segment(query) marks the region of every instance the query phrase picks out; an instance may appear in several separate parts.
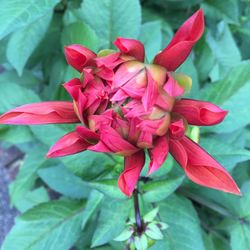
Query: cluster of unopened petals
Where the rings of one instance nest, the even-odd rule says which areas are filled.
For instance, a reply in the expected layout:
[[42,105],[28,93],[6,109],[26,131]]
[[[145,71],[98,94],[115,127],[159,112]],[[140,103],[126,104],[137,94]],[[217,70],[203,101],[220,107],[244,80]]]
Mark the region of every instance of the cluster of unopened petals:
[[145,154],[147,150],[150,160],[148,175],[157,170],[165,161],[169,151],[191,180],[201,185],[240,195],[240,191],[232,178],[221,165],[199,146],[185,135],[188,125],[207,126],[221,123],[228,112],[208,102],[187,99],[181,97],[191,88],[191,78],[184,74],[173,72],[180,66],[190,53],[193,46],[203,33],[204,27],[203,11],[199,10],[194,14],[182,25],[166,48],[155,56],[153,64],[144,63],[145,52],[143,44],[135,39],[118,38],[113,42],[119,51],[103,50],[97,54],[80,45],[72,45],[65,47],[65,53],[68,64],[79,71],[79,78],[74,78],[63,85],[72,98],[73,102],[58,101],[30,104],[18,107],[0,116],[0,124],[25,124],[77,123],[75,130],[63,136],[52,146],[47,156],[52,157],[64,156],[88,150],[99,152],[112,153],[124,156],[124,170],[118,179],[118,184],[123,193],[130,196],[136,185],[145,162]]

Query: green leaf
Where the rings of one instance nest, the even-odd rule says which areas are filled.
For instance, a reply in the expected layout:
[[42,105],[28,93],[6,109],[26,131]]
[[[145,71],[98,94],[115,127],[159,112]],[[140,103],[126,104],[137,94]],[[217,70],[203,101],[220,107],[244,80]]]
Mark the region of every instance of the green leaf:
[[110,197],[110,198],[119,199],[127,199],[127,197],[123,194],[119,188],[117,183],[117,179],[113,180],[114,179],[106,179],[108,180],[103,180],[91,182],[88,182],[89,187],[96,189],[106,195]]
[[173,179],[160,180],[154,181],[144,184],[141,188],[142,192],[144,192],[143,197],[143,199],[147,202],[157,202],[162,200],[166,198],[171,194],[180,186],[184,179],[184,177],[183,176]]
[[230,23],[238,23],[239,21],[239,6],[238,1],[232,0],[223,1],[219,0],[205,0],[205,3],[203,7],[205,8],[206,13],[208,13],[211,18],[215,19],[216,16],[219,20],[223,19]]
[[145,234],[152,239],[156,240],[160,240],[163,239],[163,235],[161,231],[157,225],[157,223],[153,222],[151,224],[150,222],[147,226],[147,230],[146,228]]
[[94,235],[92,239],[92,247],[94,247],[105,244],[116,237],[122,232],[125,227],[126,220],[128,217],[131,206],[131,204],[129,200],[125,201],[121,201],[117,202],[117,200],[107,199],[102,205],[102,207],[100,215],[98,219],[97,226]]
[[250,73],[249,69],[250,65],[250,61],[244,61],[236,66],[229,72],[225,78],[219,81],[212,84],[206,88],[203,89],[203,99],[207,100],[220,105],[224,109],[229,111],[228,115],[222,123],[214,127],[206,128],[205,131],[211,131],[219,133],[220,132],[224,133],[231,132],[245,126],[250,123],[248,116],[250,110],[249,105],[249,100],[246,95],[250,90]]
[[204,81],[208,79],[209,73],[212,69],[214,65],[215,61],[215,55],[214,55],[212,50],[209,46],[205,38],[205,35],[203,35],[194,48],[196,53],[194,54],[196,55],[195,60],[195,64],[198,70],[199,79],[200,81]]
[[0,39],[4,38],[7,35],[15,30],[26,26],[36,21],[41,18],[54,8],[54,7],[60,0],[42,0],[38,1],[34,0],[10,0],[12,1],[6,0],[1,0],[0,5],[0,21],[1,25],[0,28]]
[[220,140],[217,140],[213,138],[202,138],[201,142],[201,146],[205,149],[229,171],[230,171],[234,168],[237,163],[249,160],[250,158],[250,151],[246,150],[247,149],[240,148],[234,144],[224,143]]
[[9,187],[10,193],[11,201],[17,208],[21,208],[23,196],[34,187],[35,182],[38,177],[36,173],[39,168],[41,168],[45,161],[46,160],[44,156],[45,155],[45,151],[43,147],[39,146],[39,147],[32,150],[26,156],[17,176],[14,182],[11,183]]
[[203,89],[203,92],[202,99],[210,101],[219,105],[223,104],[226,101],[235,94],[245,85],[250,81],[250,70],[249,72],[250,64],[250,60],[247,60],[240,63],[236,66],[229,72],[225,78],[211,84],[207,87]]
[[19,75],[22,75],[23,69],[29,58],[43,38],[47,30],[51,20],[52,16],[52,12],[48,12],[47,14],[43,16],[38,20],[12,34],[8,43],[7,48],[7,59],[17,71]]
[[161,22],[157,21],[153,21],[155,22],[148,22],[143,24],[141,28],[141,33],[139,39],[144,45],[146,54],[147,61],[150,62],[151,62],[157,53],[161,50],[162,38],[161,26]]
[[99,40],[95,32],[88,26],[82,22],[75,22],[64,27],[64,29],[62,33],[61,42],[63,46],[67,45],[76,44],[80,44],[94,51],[97,51],[99,47]]
[[36,189],[35,189],[24,194],[21,198],[19,203],[18,204],[18,210],[22,212],[22,213],[41,203],[48,202],[49,200],[49,196],[47,191],[44,187],[40,187]]
[[147,237],[143,234],[139,236],[135,236],[134,238],[134,242],[136,249],[137,250],[146,250],[148,247]]
[[202,238],[201,231],[199,224],[200,224],[198,217],[194,208],[191,202],[183,197],[175,195],[171,195],[166,201],[160,203],[160,214],[161,220],[169,225],[167,230],[169,238],[170,249],[181,250],[186,249],[195,250],[199,249],[200,250],[205,250]]
[[0,113],[3,113],[17,106],[29,103],[35,102],[39,102],[40,98],[36,95],[34,91],[30,90],[19,85],[14,83],[9,82],[7,85],[5,82],[0,82],[0,90],[1,88],[0,95]]
[[249,222],[246,224],[238,222],[232,227],[231,227],[229,232],[230,234],[230,241],[231,249],[234,250],[248,250],[250,245],[250,222]]
[[78,154],[60,158],[60,159],[64,165],[74,173],[79,176],[80,176],[84,179],[95,179],[96,177],[101,175],[105,173],[113,166],[114,162],[109,156],[103,153],[88,151],[88,150]]
[[69,197],[78,199],[85,198],[88,196],[90,190],[87,186],[83,180],[82,182],[81,178],[80,178],[76,176],[70,171],[65,167],[61,166],[58,166],[54,167],[46,168],[38,170],[38,174],[47,185],[51,188],[57,192]]
[[219,70],[220,76],[224,77],[229,70],[233,67],[237,65],[241,60],[241,55],[236,43],[227,24],[223,23],[225,22],[221,22],[218,26],[218,33],[215,39],[211,34],[209,31],[207,37],[208,44],[213,52],[216,59],[219,65]]
[[53,201],[41,204],[28,211],[18,218],[15,225],[10,232],[3,243],[2,250],[36,250],[40,249],[55,250],[66,250],[70,249],[80,236],[81,232],[81,227],[80,229],[82,213],[85,206],[81,203],[70,201]]
[[101,40],[101,46],[104,48],[110,48],[113,41],[118,37],[137,38],[139,34],[140,30],[141,16],[141,12],[140,5],[138,0],[105,0],[101,1],[95,0],[85,0],[82,5],[80,10],[78,14],[92,29],[96,31]]
[[83,230],[85,226],[90,217],[91,217],[97,208],[98,206],[101,202],[103,198],[103,194],[100,193],[100,192],[93,190],[90,194],[90,195],[87,202],[86,207],[83,213],[83,218],[81,226],[81,227]]

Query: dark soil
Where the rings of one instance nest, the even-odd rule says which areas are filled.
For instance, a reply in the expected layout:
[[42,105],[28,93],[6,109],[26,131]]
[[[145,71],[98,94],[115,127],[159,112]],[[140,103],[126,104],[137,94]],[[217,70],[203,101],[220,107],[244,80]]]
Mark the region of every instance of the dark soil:
[[8,185],[15,177],[18,168],[19,162],[19,161],[23,156],[22,152],[21,152],[15,147],[11,147],[7,149],[3,149],[0,144],[0,246],[1,246],[5,237],[10,230],[14,223],[14,218],[18,215],[18,211],[10,205],[10,201],[8,193]]

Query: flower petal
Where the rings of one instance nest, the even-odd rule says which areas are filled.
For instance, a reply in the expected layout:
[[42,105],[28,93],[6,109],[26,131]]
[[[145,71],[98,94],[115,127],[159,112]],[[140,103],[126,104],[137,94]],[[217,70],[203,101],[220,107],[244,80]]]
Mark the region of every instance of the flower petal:
[[204,17],[203,10],[200,9],[196,12],[189,18],[186,20],[176,33],[171,41],[166,48],[155,57],[154,62],[156,64],[162,65],[162,66],[166,67],[169,71],[173,71],[177,68],[183,63],[190,53],[193,47],[202,35],[204,30]]
[[240,195],[240,190],[237,185],[227,171],[214,159],[203,149],[197,144],[188,138],[184,137],[179,140],[170,140],[170,151],[173,156],[179,163],[184,170],[187,176],[194,182],[200,185],[207,187],[216,189],[235,194]]
[[114,41],[115,46],[122,52],[130,56],[134,57],[138,60],[143,62],[144,60],[145,53],[144,49],[144,45],[139,41],[134,39],[131,39],[119,37]]
[[168,73],[168,79],[166,83],[163,88],[168,94],[168,95],[172,97],[176,97],[182,95],[184,93],[185,89],[180,86],[176,80],[172,77],[170,73]]
[[98,152],[110,152],[118,154],[125,156],[129,156],[133,154],[139,150],[139,149],[134,146],[126,140],[122,138],[122,136],[116,131],[111,127],[107,126],[101,126],[100,129],[100,134],[101,134],[100,138],[100,142],[95,145],[90,147],[90,151],[91,150]]
[[181,115],[186,119],[188,123],[192,125],[203,126],[208,126],[217,124],[223,121],[228,112],[223,110],[217,106],[211,103],[207,102],[189,99],[182,99],[178,101],[177,101],[174,106],[173,111]]
[[145,155],[143,150],[140,150],[140,151],[130,156],[125,157],[124,164],[124,170],[122,174],[120,176],[118,180],[118,185],[121,190],[125,195],[130,196],[131,196],[135,188],[137,182],[139,178],[140,174],[145,162]]
[[65,54],[67,62],[67,63],[80,72],[82,71],[84,66],[94,66],[95,62],[94,61],[95,56],[96,58],[96,54],[90,50],[83,46],[78,44],[72,44],[74,45],[66,46],[65,47]]
[[13,109],[0,116],[0,124],[13,124],[26,125],[45,124],[68,123],[75,123],[79,122],[79,119],[75,113],[72,102],[59,101],[55,102],[45,102],[29,104],[24,105]]
[[87,149],[87,148],[90,144],[83,139],[76,131],[74,131],[67,134],[62,137],[52,146],[47,154],[47,155],[48,158],[59,157],[74,154],[81,152]]
[[152,108],[156,102],[159,93],[158,91],[158,87],[157,82],[153,79],[151,74],[149,70],[146,71],[147,75],[147,86],[142,97],[142,103],[144,107],[145,111],[149,111],[150,107],[152,110]]
[[155,145],[153,149],[149,149],[150,161],[149,169],[148,174],[149,175],[151,174],[159,168],[161,167],[161,166],[164,162],[165,161],[168,154],[169,148],[169,143],[168,139],[166,135],[159,137],[155,140]]

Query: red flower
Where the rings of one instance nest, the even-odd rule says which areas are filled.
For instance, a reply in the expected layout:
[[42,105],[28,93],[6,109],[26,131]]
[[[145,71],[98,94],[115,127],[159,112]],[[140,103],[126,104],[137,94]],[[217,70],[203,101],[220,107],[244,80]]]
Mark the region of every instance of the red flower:
[[120,188],[126,195],[130,196],[136,185],[145,162],[145,149],[149,153],[150,161],[148,175],[160,168],[170,152],[191,180],[201,185],[240,195],[240,191],[232,178],[220,164],[194,142],[185,135],[188,125],[209,126],[222,122],[227,112],[208,102],[181,98],[184,92],[191,88],[191,79],[183,74],[173,72],[187,57],[195,43],[202,35],[204,28],[203,10],[199,10],[185,22],[177,32],[167,47],[155,57],[154,64],[144,64],[144,57],[145,53],[143,44],[137,40],[118,37],[114,43],[120,51],[104,50],[97,54],[80,45],[73,45],[65,47],[65,51],[67,62],[81,73],[80,77],[69,81],[63,85],[73,99],[73,104],[68,102],[46,102],[38,104],[31,104],[16,108],[0,116],[0,123],[7,124],[37,124],[60,123],[82,123],[76,129],[58,140],[48,153],[48,157],[57,157],[76,153],[86,150],[118,154],[125,157],[123,173],[119,177],[118,184]]

